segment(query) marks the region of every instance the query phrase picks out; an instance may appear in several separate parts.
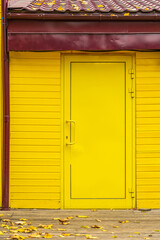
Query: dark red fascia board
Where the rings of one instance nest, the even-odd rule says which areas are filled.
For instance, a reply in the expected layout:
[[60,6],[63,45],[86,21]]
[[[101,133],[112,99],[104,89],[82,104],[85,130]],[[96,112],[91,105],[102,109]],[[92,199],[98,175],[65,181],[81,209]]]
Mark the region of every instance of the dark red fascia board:
[[76,13],[78,14],[72,13],[67,13],[67,12],[62,14],[58,13],[46,13],[42,12],[36,13],[37,12],[32,13],[26,12],[8,12],[7,17],[9,19],[23,19],[42,20],[53,20],[64,21],[68,20],[81,21],[85,20],[90,21],[104,21],[108,20],[117,21],[129,21],[127,20],[136,21],[160,21],[160,13],[156,12],[158,13],[143,13],[139,12],[134,14],[130,13],[129,15],[125,16],[124,13],[119,14],[119,13],[100,14],[96,13]]

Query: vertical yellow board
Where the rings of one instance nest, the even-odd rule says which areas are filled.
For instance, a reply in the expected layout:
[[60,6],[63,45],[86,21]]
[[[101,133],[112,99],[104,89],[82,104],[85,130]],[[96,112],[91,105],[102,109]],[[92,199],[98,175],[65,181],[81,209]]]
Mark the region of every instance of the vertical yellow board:
[[132,87],[132,81],[130,73],[132,69],[132,56],[103,56],[105,55],[96,56],[66,55],[63,60],[64,64],[65,90],[65,118],[64,127],[65,131],[64,140],[65,145],[64,184],[64,208],[130,208],[134,207],[134,199],[132,193],[134,176],[133,172],[132,145],[133,136],[132,127],[132,110],[133,100],[128,90]]
[[10,208],[60,208],[61,186],[60,172],[61,154],[61,102],[60,98],[61,94],[60,71],[60,53],[45,53],[11,52],[10,55]]
[[0,59],[1,57],[0,64],[0,94],[1,92],[0,99],[0,208],[2,205],[2,160],[3,154],[2,156],[3,152],[3,95],[2,78],[2,11],[1,0],[0,3]]
[[136,128],[137,132],[136,145],[137,159],[136,157],[137,165],[137,208],[160,208],[160,52],[145,52],[143,53],[137,53],[136,56],[136,115]]

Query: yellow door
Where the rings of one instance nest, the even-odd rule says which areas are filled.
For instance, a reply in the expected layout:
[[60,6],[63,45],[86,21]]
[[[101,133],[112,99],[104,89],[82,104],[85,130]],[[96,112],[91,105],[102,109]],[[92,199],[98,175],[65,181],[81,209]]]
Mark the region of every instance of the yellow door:
[[90,56],[77,55],[73,56],[64,56],[65,99],[65,112],[64,133],[65,141],[64,184],[64,208],[132,208],[134,205],[132,190],[133,192],[132,138],[132,98],[129,90],[132,86],[132,78],[130,72],[132,68],[132,60],[131,56]]

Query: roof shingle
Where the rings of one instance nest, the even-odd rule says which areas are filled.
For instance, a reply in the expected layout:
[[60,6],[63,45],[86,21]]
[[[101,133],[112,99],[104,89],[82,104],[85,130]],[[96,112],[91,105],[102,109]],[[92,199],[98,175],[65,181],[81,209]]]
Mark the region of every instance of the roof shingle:
[[8,8],[11,9],[18,9],[30,11],[56,12],[88,12],[92,13],[96,12],[105,13],[113,12],[118,13],[122,13],[126,11],[129,12],[133,13],[140,12],[154,12],[152,11],[160,12],[160,1],[158,0],[10,0],[8,4]]

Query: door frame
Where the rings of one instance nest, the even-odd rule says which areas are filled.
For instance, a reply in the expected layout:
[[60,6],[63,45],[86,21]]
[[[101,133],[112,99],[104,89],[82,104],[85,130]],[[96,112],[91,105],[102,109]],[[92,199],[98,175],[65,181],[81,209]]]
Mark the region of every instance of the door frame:
[[65,123],[66,119],[65,114],[66,98],[65,94],[66,90],[65,85],[64,69],[65,63],[65,57],[68,56],[70,57],[75,56],[87,56],[108,56],[119,57],[121,56],[126,57],[130,56],[132,60],[132,68],[133,72],[130,72],[130,73],[132,77],[132,87],[134,90],[134,97],[132,97],[132,104],[131,108],[132,120],[132,159],[131,158],[132,166],[132,186],[131,190],[132,198],[132,208],[136,208],[137,204],[136,191],[136,156],[135,152],[136,144],[136,125],[135,127],[136,121],[136,116],[135,112],[136,112],[135,106],[136,90],[136,52],[132,52],[126,51],[121,52],[117,51],[113,53],[114,52],[83,52],[71,51],[67,53],[65,53],[61,52],[61,209],[68,209],[66,208],[65,207],[65,192],[64,194],[65,188],[64,186],[65,182],[65,173],[64,169],[65,163],[65,147],[66,142],[65,135]]

